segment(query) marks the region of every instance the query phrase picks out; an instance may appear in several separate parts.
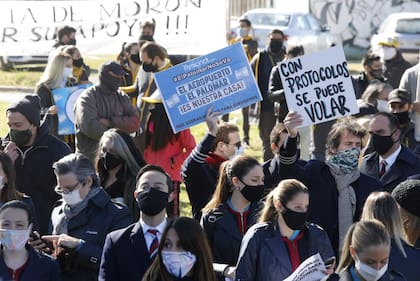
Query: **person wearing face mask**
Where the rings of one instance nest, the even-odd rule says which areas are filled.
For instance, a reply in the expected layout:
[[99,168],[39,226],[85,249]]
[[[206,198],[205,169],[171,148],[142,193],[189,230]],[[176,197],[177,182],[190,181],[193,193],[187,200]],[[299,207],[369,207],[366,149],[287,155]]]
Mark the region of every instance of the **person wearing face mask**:
[[172,65],[164,49],[159,45],[153,42],[145,42],[140,49],[140,59],[142,62],[142,70],[148,74],[146,79],[138,79],[142,82],[137,84],[138,93],[137,106],[139,110],[140,128],[137,134],[137,140],[140,150],[142,151],[146,148],[145,137],[145,133],[147,120],[149,112],[150,103],[144,101],[139,97],[149,97],[157,90],[157,86],[154,77],[154,73],[158,72],[163,71],[171,67]]
[[53,244],[53,253],[61,267],[60,280],[97,281],[101,256],[106,235],[111,231],[125,227],[131,223],[131,217],[126,207],[113,203],[108,195],[102,188],[93,166],[89,159],[80,154],[70,154],[55,162],[53,166],[57,181],[56,193],[61,194],[62,199],[58,201],[51,215],[51,235],[44,235],[39,239],[32,240],[31,245],[42,252],[46,246],[45,240]]
[[[322,259],[326,260],[333,257],[334,253],[327,234],[323,229],[316,225],[307,222],[309,198],[308,189],[305,185],[294,179],[282,180],[266,197],[264,207],[259,218],[258,223],[251,227],[246,233],[241,244],[240,254],[237,265],[235,280],[257,280],[261,281],[278,280],[282,280],[286,278],[304,261],[309,257],[317,253],[321,255]],[[332,273],[332,268],[326,272]]]
[[40,97],[41,105],[41,118],[48,120],[50,127],[50,133],[58,137],[69,145],[74,152],[75,145],[74,140],[74,135],[58,135],[58,109],[55,105],[55,101],[52,92],[55,89],[66,87],[74,86],[76,83],[72,75],[72,57],[64,52],[59,52],[50,59],[40,79],[37,83],[35,91],[35,94]]
[[144,274],[150,265],[155,259],[158,248],[162,247],[162,235],[167,224],[166,213],[166,208],[169,196],[168,192],[171,190],[172,180],[168,174],[161,167],[153,165],[145,165],[138,173],[136,179],[136,189],[134,193],[140,212],[140,217],[137,222],[123,229],[112,232],[107,236],[103,250],[99,276],[99,281],[136,281],[141,280]]
[[216,281],[211,260],[211,252],[204,232],[196,221],[190,218],[180,217],[168,223],[162,236],[162,241],[157,252],[157,256],[141,280],[144,281]]
[[99,83],[87,89],[80,95],[75,104],[74,110],[75,114],[76,144],[76,151],[85,155],[94,163],[99,141],[105,131],[111,128],[117,128],[129,134],[136,132],[139,128],[138,110],[132,104],[129,97],[118,90],[119,87],[123,85],[123,77],[125,73],[120,65],[114,61],[105,62],[100,68],[99,73]]
[[379,112],[374,115],[369,124],[370,144],[375,152],[365,155],[360,165],[360,171],[372,177],[380,180],[384,186],[384,190],[390,192],[401,182],[407,179],[409,176],[420,173],[420,163],[412,151],[401,144],[401,129],[398,119],[394,114],[387,112]]
[[167,207],[167,212],[170,217],[180,215],[180,202],[179,198],[182,179],[180,172],[183,162],[196,146],[194,137],[191,133],[190,129],[186,129],[174,134],[171,127],[169,119],[165,111],[160,91],[156,91],[152,96],[142,98],[146,102],[151,103],[150,113],[147,122],[145,134],[146,140],[146,146],[144,152],[144,158],[147,163],[160,166],[171,176],[173,190],[170,191],[170,201]]
[[90,71],[90,67],[87,65],[85,63],[79,49],[75,46],[73,45],[65,46],[63,52],[68,54],[73,57],[72,58],[73,61],[72,66],[72,74],[75,79],[77,84],[91,84],[93,83],[89,81]]
[[384,76],[389,84],[391,84],[393,88],[398,88],[400,83],[401,78],[406,69],[410,68],[412,65],[404,59],[401,53],[398,48],[398,42],[396,38],[388,38],[383,41],[378,43],[378,48],[379,46],[378,52],[384,62],[385,69]]
[[4,151],[0,151],[0,207],[4,204],[10,201],[14,200],[18,200],[26,204],[30,210],[32,225],[33,225],[32,230],[39,231],[38,221],[34,204],[31,198],[27,195],[16,190],[16,175],[12,160],[10,158]]
[[373,81],[387,82],[386,78],[384,78],[384,74],[383,65],[380,55],[379,55],[371,50],[367,50],[369,51],[362,57],[363,72],[356,76],[353,76],[352,79],[353,86],[355,93],[357,99],[359,99],[370,83]]
[[136,181],[136,176],[138,172],[146,163],[141,153],[137,148],[131,136],[118,129],[113,128],[106,131],[101,138],[99,142],[96,166],[96,170],[103,187],[113,201],[127,206],[130,210],[133,221],[137,221],[139,217],[139,210],[137,204],[132,195],[135,189]]
[[58,195],[54,192],[54,188],[56,181],[52,168],[53,163],[71,152],[70,147],[57,138],[49,134],[48,122],[40,122],[40,115],[41,109],[39,97],[34,95],[26,95],[21,99],[16,101],[8,106],[6,110],[7,123],[9,127],[9,134],[3,139],[4,151],[12,160],[16,174],[16,188],[18,191],[26,194],[32,198],[37,213],[40,233],[44,234],[48,232],[48,227],[50,219],[50,215],[54,204],[58,199]]
[[395,115],[399,121],[401,130],[401,143],[412,151],[414,152],[419,144],[415,138],[415,124],[411,120],[410,116],[412,109],[412,104],[411,99],[409,94],[406,90],[402,89],[395,89],[389,94],[388,105],[388,111]]
[[390,237],[384,225],[377,220],[363,220],[352,225],[348,231],[339,264],[335,273],[322,280],[325,281],[385,281],[402,281],[406,280],[399,272],[388,268],[388,261],[390,254]]
[[370,193],[374,191],[382,191],[383,187],[380,181],[368,176],[358,169],[359,160],[363,137],[366,133],[365,129],[358,124],[355,118],[348,117],[337,120],[329,131],[326,142],[326,161],[312,160],[303,165],[298,163],[297,138],[297,132],[296,127],[302,123],[302,117],[297,112],[289,112],[285,119],[284,124],[288,132],[286,144],[280,148],[280,174],[286,178],[295,178],[301,181],[308,187],[311,200],[308,209],[308,221],[318,224],[327,232],[336,255],[339,256],[339,251],[342,247],[346,233],[351,224],[360,218],[364,202]]
[[209,202],[215,190],[219,169],[220,165],[225,161],[243,153],[239,131],[239,129],[236,125],[227,123],[222,123],[219,127],[218,122],[219,112],[211,112],[212,108],[208,108],[206,120],[208,131],[201,142],[197,145],[184,162],[182,167],[181,174],[185,184],[192,210],[193,217],[200,222],[202,208]]
[[263,180],[264,176],[260,163],[253,157],[244,155],[240,155],[229,161],[224,162],[220,167],[220,174],[215,191],[210,201],[203,209],[203,214],[201,223],[207,235],[213,255],[213,262],[224,265],[218,275],[218,279],[222,280],[226,277],[233,279],[234,275],[232,275],[238,258],[241,241],[246,231],[256,222],[261,206],[259,201],[262,197],[264,190]]
[[57,39],[55,43],[50,51],[48,60],[52,60],[50,59],[55,56],[57,51],[59,50],[61,46],[70,45],[76,46],[76,29],[70,26],[66,25],[58,28],[56,32],[56,39]]
[[262,100],[260,104],[258,130],[259,128],[259,135],[262,142],[263,150],[263,160],[266,161],[273,157],[270,146],[269,136],[272,129],[276,123],[276,118],[274,108],[274,102],[269,97],[269,82],[271,71],[277,64],[279,62],[283,60],[285,56],[285,50],[283,46],[284,36],[283,31],[274,28],[269,35],[269,42],[267,47],[256,54],[251,61],[250,64],[256,78],[258,86],[262,96]]
[[59,267],[56,261],[51,257],[36,250],[27,243],[32,230],[31,211],[25,203],[17,200],[12,200],[3,205],[0,209],[0,241],[1,245],[0,266],[0,280],[28,281],[56,281],[60,280]]
[[124,42],[122,46],[121,52],[119,54],[116,59],[120,64],[125,72],[124,79],[124,85],[119,89],[128,95],[129,95],[132,102],[135,107],[137,102],[136,84],[136,78],[142,65],[140,58],[139,53],[140,48],[138,42],[132,42],[128,43]]
[[357,99],[357,104],[360,112],[354,115],[357,118],[361,118],[366,117],[369,121],[371,116],[380,111],[388,111],[388,98],[390,93],[393,89],[390,84],[377,81],[377,82],[371,82],[363,93],[361,99]]

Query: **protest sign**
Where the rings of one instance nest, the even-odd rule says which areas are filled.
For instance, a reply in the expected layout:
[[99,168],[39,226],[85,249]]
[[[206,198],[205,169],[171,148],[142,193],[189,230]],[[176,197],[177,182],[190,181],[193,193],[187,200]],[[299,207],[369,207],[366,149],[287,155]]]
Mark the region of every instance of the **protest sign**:
[[357,113],[359,112],[349,70],[342,47],[336,46],[316,53],[298,57],[284,61],[278,64],[280,76],[282,81],[286,99],[289,111],[295,111],[302,115],[303,121],[303,126],[320,123]]
[[62,135],[75,134],[74,121],[74,106],[77,99],[84,90],[93,84],[83,84],[72,87],[68,87],[60,88],[52,90],[54,101],[58,111],[58,134]]
[[169,54],[202,55],[218,50],[226,45],[226,33],[229,20],[226,0],[142,0],[138,1],[128,0],[104,1],[100,0],[70,1],[16,1],[1,1],[0,18],[0,56],[48,55],[53,45],[57,29],[61,26],[68,25],[76,28],[77,45],[83,54],[119,54],[123,42],[137,42],[140,34],[140,22],[147,20],[152,20],[156,21],[155,39],[158,43],[162,42]]
[[213,105],[213,111],[217,111],[223,114],[236,110],[257,102],[262,99],[243,47],[241,43],[237,43],[207,55],[183,63],[170,68],[166,71],[155,73],[155,79],[163,98],[163,102],[174,132],[178,132],[204,121],[208,108]]
[[321,271],[326,269],[323,261],[319,253],[318,253],[308,258],[298,266],[298,268],[287,278],[282,281],[318,281],[325,277],[325,274]]

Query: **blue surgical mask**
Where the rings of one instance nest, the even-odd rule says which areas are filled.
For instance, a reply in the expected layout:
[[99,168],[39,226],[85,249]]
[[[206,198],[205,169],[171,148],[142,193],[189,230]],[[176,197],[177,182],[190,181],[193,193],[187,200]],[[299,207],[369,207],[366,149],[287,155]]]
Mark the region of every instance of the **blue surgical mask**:
[[196,256],[190,252],[184,251],[186,252],[161,251],[161,255],[163,263],[168,272],[173,276],[178,278],[182,278],[191,271],[196,261]]

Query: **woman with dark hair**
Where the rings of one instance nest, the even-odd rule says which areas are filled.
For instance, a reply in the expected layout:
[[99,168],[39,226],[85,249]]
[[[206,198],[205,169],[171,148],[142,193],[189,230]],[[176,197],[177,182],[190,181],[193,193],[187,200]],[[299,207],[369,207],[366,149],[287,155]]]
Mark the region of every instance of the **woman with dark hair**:
[[141,61],[139,56],[139,52],[140,48],[138,43],[134,42],[128,43],[124,42],[121,50],[116,60],[120,63],[125,73],[124,78],[124,86],[119,88],[128,95],[129,95],[132,101],[134,106],[136,105],[137,95],[136,81],[141,65]]
[[72,58],[73,71],[72,72],[73,76],[76,80],[77,85],[78,84],[90,84],[93,83],[89,81],[90,71],[90,67],[86,65],[81,55],[80,51],[76,46],[72,45],[67,45],[63,48],[63,52],[70,55]]
[[224,162],[220,167],[219,176],[215,191],[212,198],[208,204],[203,208],[202,225],[207,235],[212,251],[215,263],[225,264],[221,269],[223,276],[233,278],[232,272],[233,272],[239,255],[239,251],[242,238],[248,229],[256,222],[259,210],[259,206],[258,201],[260,200],[264,190],[264,176],[262,168],[259,162],[253,157],[245,155],[240,155],[229,161]]
[[163,233],[156,257],[151,265],[143,277],[142,281],[173,281],[177,280],[190,281],[215,281],[214,271],[213,270],[211,252],[204,232],[198,222],[190,218],[183,217],[179,217],[168,223]]
[[173,190],[170,190],[170,200],[168,204],[167,211],[169,216],[179,216],[179,202],[180,184],[182,180],[181,175],[181,167],[184,161],[196,146],[195,140],[188,128],[178,133],[174,134],[160,96],[153,96],[142,99],[152,104],[150,108],[150,114],[147,122],[145,135],[146,139],[146,146],[144,152],[144,158],[147,163],[160,166],[171,176],[173,183]]
[[33,230],[38,230],[38,223],[35,208],[32,199],[27,195],[16,190],[15,181],[16,177],[15,170],[12,161],[6,152],[0,151],[0,206],[10,201],[14,200],[18,200],[23,202],[27,205],[30,210],[30,219],[33,225]]
[[113,128],[106,131],[102,136],[99,142],[98,151],[98,158],[96,168],[101,183],[104,189],[114,201],[127,206],[130,211],[134,221],[138,221],[139,211],[138,207],[133,195],[136,184],[136,176],[139,170],[146,164],[140,152],[137,148],[131,136],[118,129]]
[[0,209],[0,240],[1,244],[0,267],[0,280],[27,281],[56,281],[60,280],[58,264],[54,259],[40,252],[34,250],[27,242],[32,231],[31,211],[25,203],[17,200],[13,200],[4,204]]
[[420,260],[420,249],[417,249],[409,245],[406,241],[398,203],[396,201],[388,192],[375,192],[370,194],[365,203],[363,210],[361,220],[376,219],[383,223],[389,233],[391,240],[391,248],[388,267],[403,274],[407,281],[414,281],[419,279],[420,273],[420,268],[418,264]]
[[[240,256],[237,264],[235,281],[243,280],[246,281],[256,280],[260,281],[283,280],[293,273],[301,263],[311,256],[319,253],[324,261],[326,261],[334,256],[334,254],[331,244],[326,232],[317,225],[306,222],[307,212],[309,201],[308,188],[297,180],[291,179],[282,181],[266,197],[265,204],[259,219],[259,223],[251,227],[245,235],[242,241],[240,252]],[[332,274],[333,266],[325,271]]]

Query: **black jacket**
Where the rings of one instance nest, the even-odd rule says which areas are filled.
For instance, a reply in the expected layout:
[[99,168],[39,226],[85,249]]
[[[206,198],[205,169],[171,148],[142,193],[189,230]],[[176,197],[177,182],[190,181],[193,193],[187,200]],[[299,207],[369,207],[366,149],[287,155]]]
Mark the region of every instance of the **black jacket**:
[[407,281],[414,281],[419,280],[420,276],[420,265],[419,267],[420,259],[420,249],[415,248],[407,244],[406,242],[402,241],[403,248],[407,256],[405,258],[400,251],[393,238],[391,241],[391,250],[389,260],[389,269],[391,269],[400,272],[405,277]]
[[[242,241],[239,258],[236,271],[236,281],[265,281],[282,280],[288,277],[292,272],[291,264],[287,248],[276,223],[258,223],[249,229]],[[307,223],[305,229],[305,233],[303,237],[299,242],[306,243],[306,253],[300,253],[300,260],[303,261],[314,254],[319,253],[324,260],[326,260],[334,255],[329,239],[325,231],[316,225]]]
[[[238,259],[241,241],[243,236],[239,230],[234,217],[227,208],[226,203],[208,213],[203,214],[201,223],[207,235],[211,249],[212,249],[213,257],[215,263],[220,263],[235,266]],[[247,219],[247,225],[249,229],[257,220],[260,209],[260,205],[257,203],[252,203],[250,206],[250,212]]]
[[50,220],[51,212],[55,203],[59,198],[58,194],[54,191],[56,184],[56,177],[53,171],[52,164],[71,152],[70,147],[66,144],[48,133],[48,124],[44,121],[38,129],[37,136],[33,145],[24,152],[19,155],[14,164],[16,175],[16,186],[17,190],[30,196],[35,206],[41,235],[48,233],[48,227]]
[[[324,228],[331,240],[335,252],[338,253],[339,241],[339,235],[338,198],[339,194],[337,189],[337,185],[334,177],[330,170],[330,167],[322,161],[316,160],[309,160],[306,165],[302,165],[297,162],[288,162],[284,161],[288,156],[296,154],[296,138],[289,138],[286,147],[280,150],[280,154],[284,156],[281,162],[280,168],[285,178],[294,178],[300,180],[308,187],[310,200],[308,210],[308,216],[307,220],[317,224]],[[359,178],[351,184],[356,195],[356,203],[353,221],[358,221],[362,212],[364,203],[371,192],[384,190],[381,182],[371,177],[361,173]]]
[[417,159],[415,155],[406,147],[402,146],[402,148],[395,162],[385,174],[379,179],[379,154],[376,152],[369,154],[364,157],[360,167],[360,171],[365,174],[380,180],[384,186],[384,190],[390,192],[400,183],[405,180],[410,176],[416,174],[420,173],[420,163]]
[[400,51],[397,51],[397,53],[393,59],[385,61],[385,71],[384,76],[387,80],[387,84],[388,82],[394,89],[399,87],[401,78],[406,69],[407,69],[413,66],[403,58]]
[[[24,269],[19,276],[19,281],[60,281],[59,268],[58,264],[53,258],[42,253],[34,250],[31,246],[27,245],[25,246],[29,252],[29,257],[26,265]],[[2,255],[0,257],[0,280],[5,281],[14,281],[10,275],[6,264]]]
[[[127,208],[116,204],[112,202],[108,194],[101,188],[100,192],[88,202],[88,206],[68,222],[68,235],[86,241],[75,254],[72,259],[66,259],[60,264],[63,269],[64,266],[72,268],[70,270],[62,272],[61,277],[63,281],[67,280],[70,281],[74,280],[83,281],[96,281],[98,278],[99,266],[101,261],[102,251],[106,236],[109,232],[128,226],[131,222],[131,217]],[[53,211],[51,218],[53,223],[59,220],[64,214],[62,200],[60,200],[57,207]]]

